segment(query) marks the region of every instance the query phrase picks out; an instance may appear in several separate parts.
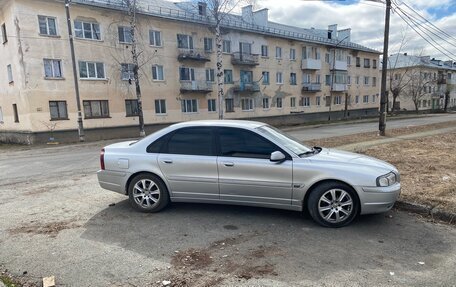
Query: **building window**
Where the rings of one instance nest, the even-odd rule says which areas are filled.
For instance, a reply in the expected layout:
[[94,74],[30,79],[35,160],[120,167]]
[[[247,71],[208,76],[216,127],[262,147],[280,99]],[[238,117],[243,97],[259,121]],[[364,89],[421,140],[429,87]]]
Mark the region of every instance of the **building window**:
[[182,111],[184,113],[197,113],[198,111],[197,99],[183,99],[181,102],[182,107],[181,105]]
[[262,45],[261,48],[261,56],[264,57],[268,57],[268,46],[266,45]]
[[13,77],[12,68],[11,64],[8,64],[7,67],[7,71],[8,83],[13,83],[14,81]]
[[290,85],[297,85],[297,80],[296,73],[290,73]]
[[164,69],[162,65],[153,65],[152,68],[152,77],[154,81],[164,81]]
[[0,108],[0,124],[3,123],[3,113],[1,105]]
[[276,57],[277,59],[281,59],[282,57],[282,48],[280,47],[276,47]]
[[234,100],[232,99],[225,99],[225,102],[226,112],[234,112]]
[[180,34],[177,34],[177,38],[178,48],[187,49],[193,49],[193,40],[192,36]]
[[225,53],[231,53],[231,41],[229,40],[223,40],[222,45],[222,52]]
[[279,84],[283,84],[283,79],[282,72],[277,72],[276,75],[276,83]]
[[262,101],[262,105],[263,109],[269,109],[269,98],[263,98]]
[[310,107],[310,97],[302,97],[302,106],[305,107]]
[[194,68],[180,67],[179,70],[179,77],[180,81],[194,81],[195,79],[195,77]]
[[139,116],[139,113],[138,100],[125,100],[126,116]]
[[351,83],[351,76],[348,75],[347,78],[347,84],[350,85]]
[[1,26],[2,39],[2,43],[4,44],[7,43],[8,39],[7,36],[6,25],[4,22]]
[[358,104],[359,102],[359,95],[356,95],[355,98],[355,104]]
[[364,61],[364,68],[370,68],[370,59],[365,58]]
[[372,102],[375,103],[376,101],[376,95],[372,95]]
[[75,35],[76,38],[88,39],[97,40],[101,40],[100,27],[98,23],[94,23],[78,21],[74,21],[74,25]]
[[84,112],[85,116],[86,119],[95,118],[105,118],[109,117],[109,108],[108,101],[106,100],[86,100],[88,101],[83,101]]
[[283,107],[283,103],[282,98],[276,98],[276,106],[277,108],[281,108]]
[[215,80],[215,70],[213,69],[206,69],[206,81],[209,82],[214,82]]
[[213,50],[213,39],[211,38],[204,38],[204,50],[207,52],[212,52]]
[[44,64],[45,78],[61,78],[63,77],[62,73],[61,64],[61,60],[51,59],[44,59]]
[[118,28],[118,32],[119,42],[122,43],[132,43],[132,31],[130,27],[120,26]]
[[325,62],[329,64],[330,62],[330,55],[331,54],[327,53],[325,55]]
[[356,67],[360,67],[360,57],[356,57]]
[[358,84],[359,86],[360,80],[360,76],[356,76],[355,81],[356,79],[356,84]]
[[79,75],[81,79],[105,79],[104,64],[99,62],[91,62],[79,61]]
[[316,103],[315,101],[316,106],[320,106],[321,104],[321,97],[319,96],[316,97]]
[[325,75],[325,84],[326,86],[330,86],[331,84],[331,75]]
[[68,119],[67,109],[67,105],[66,101],[49,101],[49,105],[51,120],[63,120]]
[[164,99],[158,99],[154,101],[155,107],[155,113],[158,114],[165,114],[167,113],[166,106],[166,100]]
[[372,80],[372,86],[375,87],[377,83],[376,84],[377,80],[376,82],[376,77],[373,77]]
[[17,104],[12,104],[14,116],[14,121],[15,123],[19,123],[19,117],[18,113]]
[[161,39],[162,39],[160,31],[150,30],[149,33],[149,37],[150,45],[153,46],[157,47],[161,47],[162,45]]
[[369,96],[368,95],[364,95],[363,98],[363,103],[368,103],[369,99]]
[[262,82],[265,85],[269,85],[270,80],[269,79],[269,72],[267,71],[263,71],[262,74],[263,79]]
[[373,69],[376,69],[377,67],[377,60],[375,59],[373,59]]
[[55,17],[39,16],[38,15],[40,35],[44,35],[53,36],[57,36],[56,18]]
[[296,107],[296,97],[291,97],[290,100],[290,107],[292,108]]
[[303,83],[311,83],[311,74],[304,73],[302,79],[303,77],[302,81],[303,79]]
[[123,63],[122,65],[121,63],[121,79],[124,80],[133,80],[134,78],[134,64]]
[[364,85],[369,85],[369,78],[370,77],[366,76],[364,78]]
[[351,64],[351,56],[347,56],[347,65],[350,66]]
[[296,50],[294,48],[290,48],[290,60],[296,60]]
[[241,107],[242,111],[253,111],[254,107],[253,103],[253,99],[251,98],[241,98]]
[[338,95],[334,97],[334,104],[336,105],[340,105],[341,103],[341,97],[342,96]]
[[232,84],[233,82],[233,75],[232,70],[224,70],[224,83],[227,84]]
[[216,99],[208,99],[208,112],[216,112]]

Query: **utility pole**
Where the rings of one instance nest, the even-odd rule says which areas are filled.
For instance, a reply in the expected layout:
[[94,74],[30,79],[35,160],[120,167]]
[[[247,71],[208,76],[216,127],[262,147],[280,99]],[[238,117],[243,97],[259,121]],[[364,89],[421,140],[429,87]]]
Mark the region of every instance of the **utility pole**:
[[72,64],[73,72],[74,84],[76,99],[78,114],[77,122],[78,124],[78,129],[79,141],[84,142],[85,139],[82,116],[80,99],[79,90],[79,86],[77,72],[75,56],[74,43],[72,28],[71,21],[70,12],[69,8],[71,0],[65,0],[65,6],[67,22],[69,38],[70,47]]
[[380,107],[379,128],[379,132],[380,136],[385,136],[386,122],[386,115],[387,93],[386,89],[388,53],[389,31],[390,20],[391,0],[386,0],[385,28],[384,29],[384,46],[383,50],[382,69],[381,93]]

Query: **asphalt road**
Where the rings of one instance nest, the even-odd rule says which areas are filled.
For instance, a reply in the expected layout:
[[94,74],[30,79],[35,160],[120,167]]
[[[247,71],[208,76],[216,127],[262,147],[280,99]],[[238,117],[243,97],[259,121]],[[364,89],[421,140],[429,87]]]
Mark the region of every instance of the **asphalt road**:
[[[18,276],[27,270],[27,277],[37,281],[42,277],[54,275],[61,286],[162,286],[165,279],[179,286],[455,286],[456,246],[456,229],[452,226],[431,223],[415,215],[393,210],[386,214],[364,216],[348,227],[340,229],[321,228],[305,215],[295,212],[248,207],[195,204],[174,204],[159,214],[143,214],[132,211],[125,196],[104,190],[99,187],[94,173],[98,168],[99,150],[106,142],[16,151],[0,151],[0,264]],[[333,135],[328,131],[335,128],[345,130],[345,134],[366,131],[352,128],[359,125],[368,130],[368,123],[293,130],[305,136],[317,130]],[[454,116],[428,117],[426,123],[453,120]],[[402,126],[424,121],[409,120],[394,123]]]

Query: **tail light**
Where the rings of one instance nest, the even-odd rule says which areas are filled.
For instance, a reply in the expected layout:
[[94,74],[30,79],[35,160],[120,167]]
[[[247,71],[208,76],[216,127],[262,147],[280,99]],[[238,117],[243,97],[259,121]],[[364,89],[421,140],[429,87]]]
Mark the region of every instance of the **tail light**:
[[100,162],[101,170],[105,170],[105,165],[104,161],[105,149],[102,149],[100,155]]

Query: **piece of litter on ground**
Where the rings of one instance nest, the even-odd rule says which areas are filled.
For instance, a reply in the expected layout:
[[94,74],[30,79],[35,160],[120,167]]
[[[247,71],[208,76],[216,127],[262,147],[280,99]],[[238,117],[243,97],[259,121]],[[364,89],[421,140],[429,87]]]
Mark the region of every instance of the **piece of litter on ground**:
[[425,262],[418,262],[418,264],[423,265],[425,265]]
[[221,257],[225,258],[229,256],[228,255],[224,255]]
[[390,272],[390,275],[393,276],[396,274],[394,272]]
[[115,206],[116,204],[115,203],[111,203],[110,205],[109,203],[109,207]]
[[162,281],[163,286],[167,286],[171,284],[171,281],[165,280]]
[[180,252],[177,250],[173,252],[178,253]]
[[54,287],[55,285],[55,276],[51,276],[49,277],[44,277],[43,280],[43,287]]

